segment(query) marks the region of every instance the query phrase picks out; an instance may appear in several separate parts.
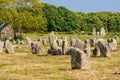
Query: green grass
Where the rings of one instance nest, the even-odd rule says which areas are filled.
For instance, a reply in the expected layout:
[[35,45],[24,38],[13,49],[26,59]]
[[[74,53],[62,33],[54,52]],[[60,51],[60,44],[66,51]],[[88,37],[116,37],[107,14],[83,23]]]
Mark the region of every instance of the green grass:
[[[48,55],[46,49],[46,53],[45,53],[41,55],[32,55],[31,50],[26,48],[26,45],[21,45],[21,48],[17,49],[15,49],[15,53],[13,54],[0,53],[0,80],[120,80],[120,74],[115,74],[115,72],[120,72],[120,45],[118,45],[118,50],[111,53],[111,57],[109,58],[91,57],[91,66],[92,64],[91,70],[72,70],[71,67],[71,61],[70,63],[71,58],[70,55],[58,55],[56,56]],[[86,38],[88,36],[83,36],[82,39]],[[49,45],[45,46],[48,47],[48,46]]]

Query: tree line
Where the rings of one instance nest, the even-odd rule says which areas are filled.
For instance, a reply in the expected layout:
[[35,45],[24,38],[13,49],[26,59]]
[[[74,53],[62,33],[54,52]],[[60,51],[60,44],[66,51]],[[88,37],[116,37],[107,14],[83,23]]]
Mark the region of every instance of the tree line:
[[120,30],[120,12],[91,12],[87,13],[81,12],[74,12],[62,6],[58,7],[49,4],[43,3],[38,0],[0,0],[0,24],[7,23],[9,23],[13,25],[15,32],[31,33],[34,32],[49,32],[53,31],[62,32],[78,32],[82,31],[91,32],[93,28],[93,27],[97,29],[95,30],[100,30],[101,27],[104,27],[106,31],[111,32],[119,32]]

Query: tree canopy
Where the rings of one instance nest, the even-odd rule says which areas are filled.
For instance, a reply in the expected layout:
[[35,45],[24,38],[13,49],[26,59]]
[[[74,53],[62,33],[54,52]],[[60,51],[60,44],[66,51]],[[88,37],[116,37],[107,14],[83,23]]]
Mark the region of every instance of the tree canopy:
[[84,31],[91,32],[93,28],[93,27],[97,29],[95,30],[100,30],[101,27],[103,27],[109,32],[120,32],[120,12],[92,12],[88,13],[80,12],[74,12],[62,6],[56,7],[56,6],[44,3],[42,3],[38,0],[0,0],[0,24],[7,23],[9,23],[13,25],[15,32],[22,32],[26,33],[37,32],[48,32],[52,31],[63,32],[69,31],[67,32],[74,32]]

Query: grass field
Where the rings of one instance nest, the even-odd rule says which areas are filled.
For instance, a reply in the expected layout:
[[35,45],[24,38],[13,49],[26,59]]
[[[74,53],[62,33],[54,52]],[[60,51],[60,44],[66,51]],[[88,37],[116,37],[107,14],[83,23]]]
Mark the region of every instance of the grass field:
[[91,63],[92,67],[91,70],[73,70],[71,69],[71,65],[70,61],[71,59],[70,55],[60,55],[56,56],[48,55],[46,49],[46,53],[45,53],[41,55],[32,55],[32,54],[29,48],[28,50],[25,45],[22,45],[20,49],[16,49],[14,54],[7,54],[3,52],[4,53],[0,53],[0,80],[120,80],[120,45],[118,45],[118,50],[111,53],[111,57],[109,58],[91,57]]

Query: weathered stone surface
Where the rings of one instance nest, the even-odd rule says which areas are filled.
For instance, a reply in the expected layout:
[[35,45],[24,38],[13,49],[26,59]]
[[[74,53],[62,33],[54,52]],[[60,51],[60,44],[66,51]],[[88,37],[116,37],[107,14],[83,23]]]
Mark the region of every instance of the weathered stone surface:
[[105,36],[106,35],[105,30],[104,28],[101,28],[100,32],[100,36]]
[[77,38],[75,42],[75,43],[74,47],[78,48],[84,51],[85,45],[85,43],[78,38]]
[[48,50],[48,54],[56,55],[60,55],[62,52],[63,51],[59,48],[58,47],[56,41],[57,40],[52,41],[50,44],[50,48]]
[[50,45],[50,49],[53,50],[58,48],[56,41],[57,40],[55,40],[51,42]]
[[62,45],[62,54],[65,55],[68,49],[68,42],[65,40],[63,40]]
[[115,39],[108,39],[108,44],[111,50],[113,51],[117,49],[117,40]]
[[43,39],[42,42],[43,45],[46,45],[47,43],[47,39]]
[[77,48],[72,48],[70,49],[71,53],[71,65],[72,69],[90,69],[91,65],[90,61],[90,57],[86,55],[88,54],[85,53],[81,50]]
[[100,50],[97,45],[96,45],[93,51],[93,56],[100,56]]
[[51,43],[55,40],[56,40],[56,38],[53,31],[50,33],[49,40],[50,44]]
[[32,54],[41,54],[45,52],[45,50],[44,46],[39,43],[32,42],[31,45]]
[[76,46],[75,45],[76,39],[72,39],[71,42],[70,42],[72,47]]
[[12,44],[8,43],[6,46],[6,53],[14,53],[14,46]]
[[91,56],[91,53],[90,44],[88,40],[85,40],[85,45],[84,52],[89,56]]
[[58,46],[62,46],[62,44],[63,40],[61,39],[57,39],[57,42]]
[[[96,49],[93,49],[96,50],[97,48],[98,52],[99,52],[100,49],[100,55],[102,57],[110,57],[110,50],[111,50],[109,46],[108,45],[108,44],[105,40],[101,39],[97,40],[97,42],[95,47]],[[99,55],[99,53],[95,53],[93,53],[98,55]],[[92,51],[94,52],[96,51]]]
[[78,38],[77,37],[75,44],[75,46],[73,46],[81,50],[86,53],[86,54],[90,56],[91,54],[90,48],[90,44],[86,41],[86,43],[82,41]]
[[97,29],[93,28],[92,35],[95,36],[96,36],[96,30]]
[[31,48],[31,44],[33,41],[28,37],[26,37],[27,43],[26,47],[29,48]]
[[93,47],[95,46],[95,43],[96,39],[95,38],[91,38],[90,41],[90,46]]
[[53,49],[55,50],[48,49],[48,54],[57,55],[61,55],[62,51],[61,49]]
[[4,43],[4,47],[6,48],[9,43],[9,40],[6,40]]

